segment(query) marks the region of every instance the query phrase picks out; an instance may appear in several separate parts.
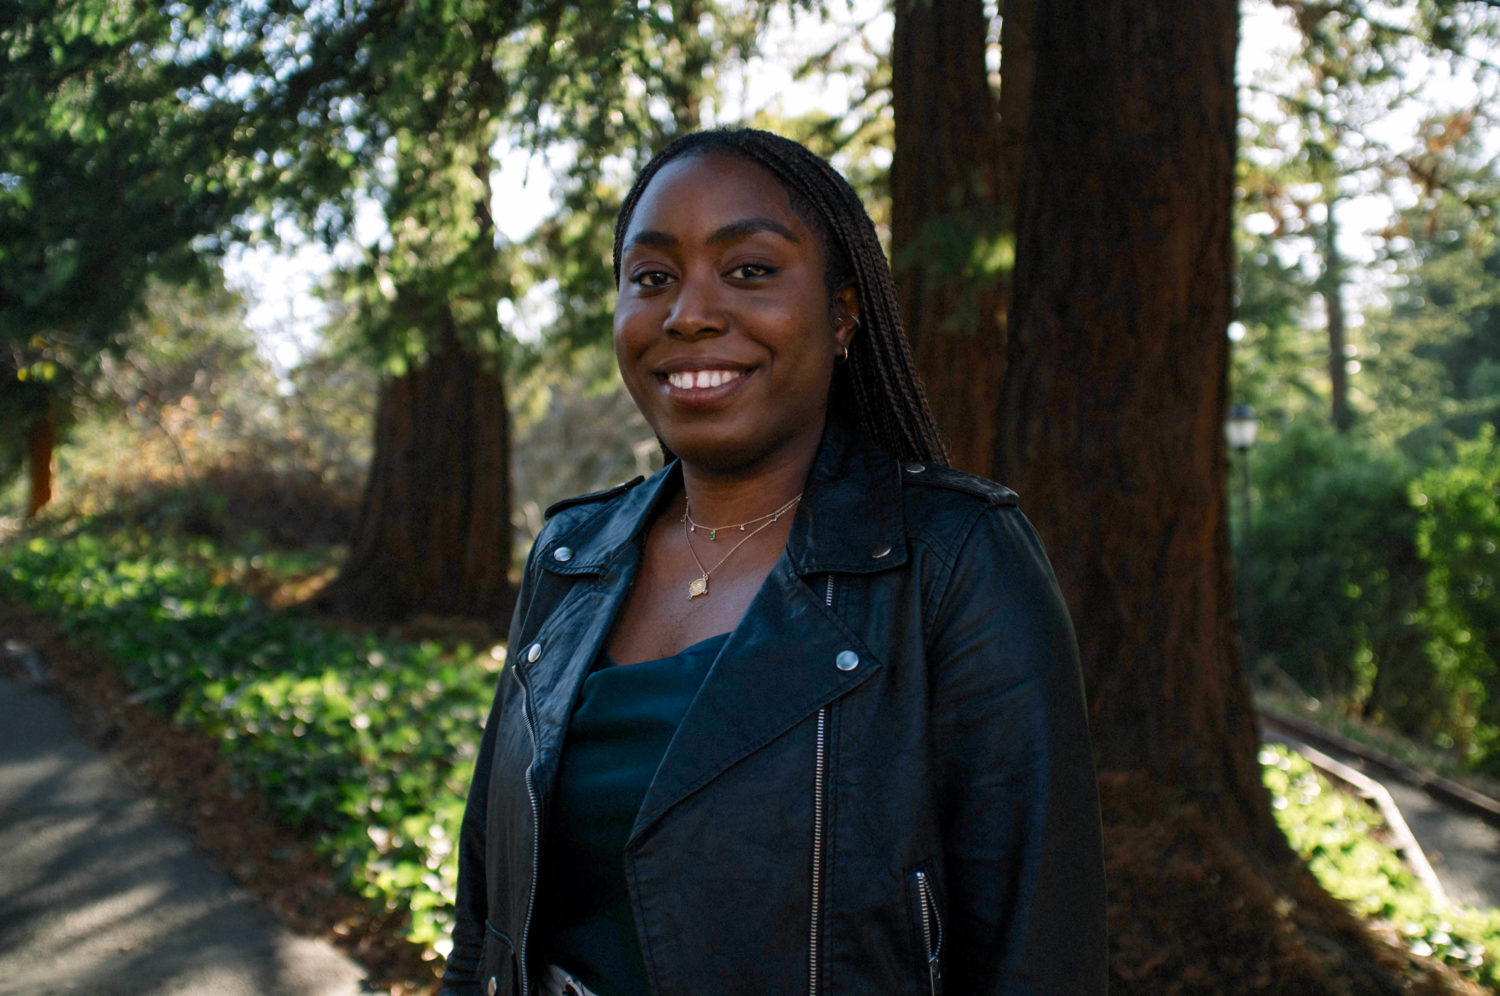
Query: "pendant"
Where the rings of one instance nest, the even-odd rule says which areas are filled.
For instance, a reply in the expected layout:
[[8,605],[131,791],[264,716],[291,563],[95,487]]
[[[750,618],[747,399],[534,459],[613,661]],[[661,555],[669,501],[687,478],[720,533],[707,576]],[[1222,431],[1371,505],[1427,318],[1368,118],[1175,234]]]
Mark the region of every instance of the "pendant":
[[706,596],[708,593],[708,577],[705,575],[691,581],[688,587],[688,600],[701,596]]

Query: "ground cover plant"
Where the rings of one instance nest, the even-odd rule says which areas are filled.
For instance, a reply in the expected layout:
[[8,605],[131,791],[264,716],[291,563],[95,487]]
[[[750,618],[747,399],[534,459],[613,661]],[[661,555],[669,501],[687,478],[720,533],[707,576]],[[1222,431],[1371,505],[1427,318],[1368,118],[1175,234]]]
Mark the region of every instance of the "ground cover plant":
[[1380,815],[1364,801],[1336,790],[1303,757],[1278,744],[1265,744],[1260,753],[1264,781],[1272,796],[1273,810],[1290,844],[1329,893],[1347,904],[1356,913],[1388,926],[1415,955],[1435,958],[1489,988],[1500,987],[1500,910],[1442,909],[1388,842]]

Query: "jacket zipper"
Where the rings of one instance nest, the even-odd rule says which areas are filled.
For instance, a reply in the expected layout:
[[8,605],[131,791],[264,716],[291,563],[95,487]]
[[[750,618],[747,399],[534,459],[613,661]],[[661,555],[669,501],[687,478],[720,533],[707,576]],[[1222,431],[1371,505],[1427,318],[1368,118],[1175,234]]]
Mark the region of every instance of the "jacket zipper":
[[[824,832],[824,786],[826,762],[826,738],[828,707],[824,706],[818,711],[815,746],[814,822],[813,833],[812,874],[810,912],[809,996],[818,996],[818,956],[821,910],[821,881]],[[834,595],[834,576],[830,573],[827,578],[825,601],[827,607],[832,608]]]
[[513,671],[523,692],[523,711],[532,748],[532,758],[524,774],[533,818],[533,858],[526,911],[522,932],[518,963],[522,996],[529,996],[529,977],[527,969],[527,954],[529,931],[537,893],[541,842],[539,816],[539,802],[535,786],[535,770],[538,759],[538,737],[535,722],[532,699],[527,684],[521,677],[519,671]]
[[939,989],[938,985],[941,975],[942,923],[933,894],[929,878],[925,871],[920,870],[915,873],[920,909],[920,921],[928,967],[931,996],[937,996]]

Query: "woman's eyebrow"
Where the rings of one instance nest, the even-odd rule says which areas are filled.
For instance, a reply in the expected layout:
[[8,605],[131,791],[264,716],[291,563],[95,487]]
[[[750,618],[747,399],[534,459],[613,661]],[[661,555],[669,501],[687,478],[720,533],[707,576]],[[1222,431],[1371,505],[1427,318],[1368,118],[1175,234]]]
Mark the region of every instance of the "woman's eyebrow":
[[794,243],[801,243],[796,234],[784,225],[770,218],[762,217],[752,217],[727,224],[715,230],[707,239],[707,244],[716,245],[732,242],[763,231],[775,233]]
[[[712,232],[705,241],[710,245],[720,245],[733,242],[760,232],[771,232],[779,235],[791,242],[800,244],[800,238],[790,229],[774,219],[763,217],[752,217],[725,224]],[[646,229],[633,233],[624,248],[640,245],[665,248],[677,247],[681,241],[674,235],[660,230]]]

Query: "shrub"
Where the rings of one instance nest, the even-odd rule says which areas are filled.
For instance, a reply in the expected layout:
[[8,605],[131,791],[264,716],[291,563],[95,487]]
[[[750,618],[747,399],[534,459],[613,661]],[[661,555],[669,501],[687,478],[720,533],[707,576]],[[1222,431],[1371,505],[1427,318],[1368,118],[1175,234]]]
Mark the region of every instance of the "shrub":
[[1413,501],[1419,512],[1418,548],[1426,569],[1426,607],[1423,613],[1429,636],[1427,647],[1431,661],[1444,682],[1457,690],[1461,709],[1458,739],[1474,767],[1491,776],[1500,776],[1500,552],[1500,449],[1494,428],[1486,424],[1475,439],[1457,444],[1452,462],[1425,472],[1412,486]]
[[1408,498],[1409,469],[1400,456],[1311,420],[1290,423],[1281,437],[1253,450],[1256,499],[1247,558],[1241,536],[1239,582],[1248,590],[1251,628],[1259,655],[1267,655],[1308,692],[1357,702],[1409,732],[1424,733],[1442,722],[1448,706],[1421,651],[1422,633],[1416,614],[1422,599],[1422,568],[1416,554],[1416,513]]

